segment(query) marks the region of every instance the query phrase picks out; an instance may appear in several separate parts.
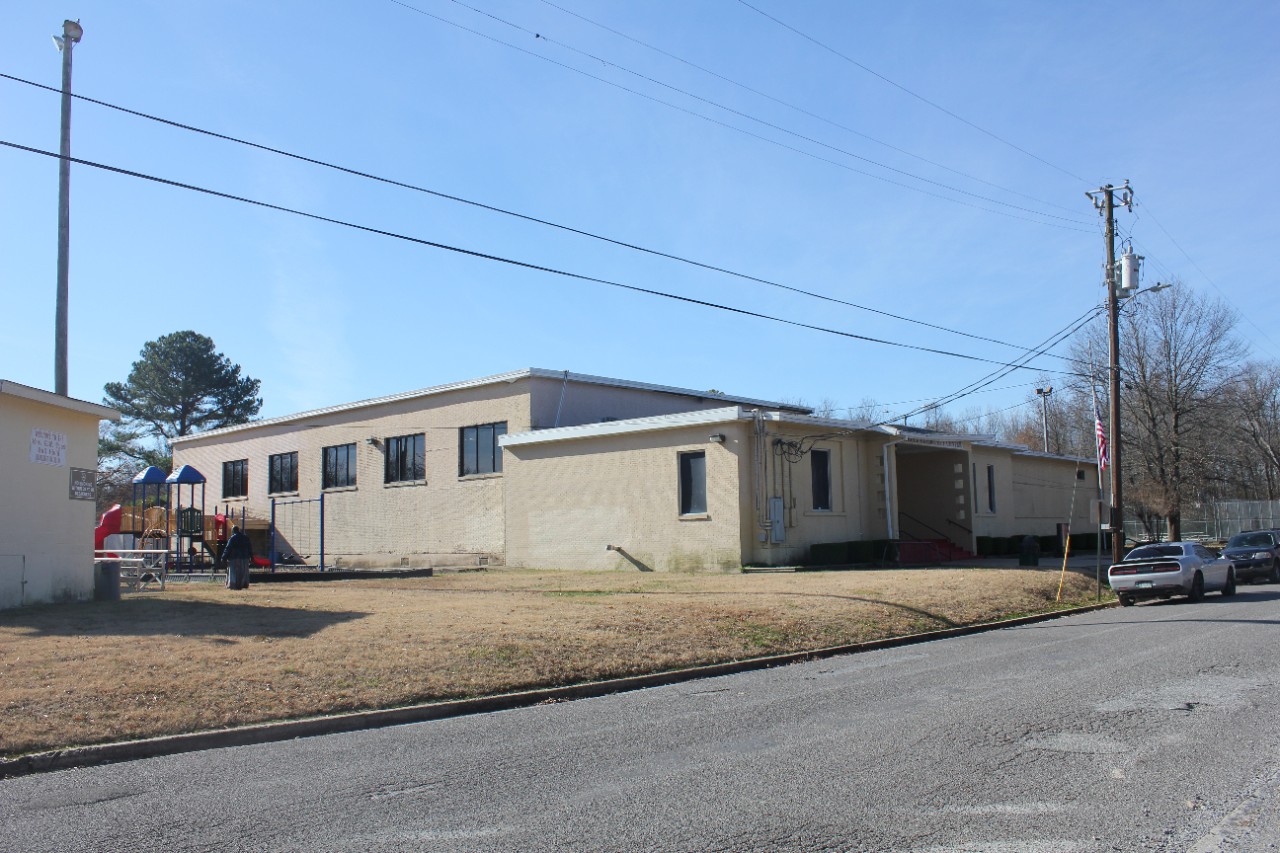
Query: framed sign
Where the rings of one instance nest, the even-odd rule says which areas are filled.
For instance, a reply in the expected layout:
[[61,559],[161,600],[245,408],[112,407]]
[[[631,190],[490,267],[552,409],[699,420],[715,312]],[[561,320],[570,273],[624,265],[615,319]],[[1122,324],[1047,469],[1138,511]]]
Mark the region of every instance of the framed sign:
[[96,476],[98,472],[94,470],[71,467],[70,472],[69,497],[73,500],[87,500],[91,501],[95,499]]

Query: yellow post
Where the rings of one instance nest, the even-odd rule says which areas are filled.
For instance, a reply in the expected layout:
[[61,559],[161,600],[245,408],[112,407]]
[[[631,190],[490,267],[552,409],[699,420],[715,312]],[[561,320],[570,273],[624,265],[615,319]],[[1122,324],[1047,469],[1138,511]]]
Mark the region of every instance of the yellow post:
[[1060,582],[1056,601],[1060,603],[1061,594],[1065,580],[1065,573],[1070,550],[1070,528],[1068,525],[1064,549],[1064,555],[1060,577]]

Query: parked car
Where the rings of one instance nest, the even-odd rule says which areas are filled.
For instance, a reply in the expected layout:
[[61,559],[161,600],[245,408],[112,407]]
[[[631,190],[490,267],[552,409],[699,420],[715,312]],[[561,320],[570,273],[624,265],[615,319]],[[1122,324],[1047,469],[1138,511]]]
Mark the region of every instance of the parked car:
[[1168,598],[1183,594],[1193,601],[1201,601],[1206,591],[1219,591],[1225,596],[1234,595],[1236,590],[1235,570],[1232,561],[1211,551],[1198,542],[1181,541],[1143,545],[1135,548],[1120,562],[1109,567],[1108,579],[1122,606],[1132,606],[1137,599]]
[[1233,562],[1238,581],[1259,580],[1271,583],[1280,583],[1280,532],[1273,530],[1260,530],[1239,533],[1229,539],[1222,553]]

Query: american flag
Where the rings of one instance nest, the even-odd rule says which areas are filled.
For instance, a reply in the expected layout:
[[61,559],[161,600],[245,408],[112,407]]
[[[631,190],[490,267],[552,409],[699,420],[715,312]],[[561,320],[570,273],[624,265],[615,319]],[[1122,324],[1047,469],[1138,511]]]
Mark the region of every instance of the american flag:
[[1106,432],[1103,425],[1099,408],[1095,399],[1094,405],[1095,411],[1095,430],[1097,449],[1097,458],[1100,471],[1105,470],[1109,463],[1109,450]]

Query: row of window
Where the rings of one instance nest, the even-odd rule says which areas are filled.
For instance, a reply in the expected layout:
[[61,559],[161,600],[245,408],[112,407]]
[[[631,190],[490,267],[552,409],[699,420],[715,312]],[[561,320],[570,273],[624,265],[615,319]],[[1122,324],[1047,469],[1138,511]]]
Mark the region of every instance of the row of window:
[[[500,473],[502,469],[502,456],[497,440],[507,432],[505,421],[461,428],[459,432],[459,476]],[[425,433],[386,438],[384,449],[384,484],[425,480]],[[321,468],[323,489],[353,487],[357,485],[356,444],[350,443],[322,448]],[[298,488],[298,451],[268,456],[268,494],[296,492]],[[222,479],[222,498],[248,496],[248,459],[223,462]]]
[[[704,450],[679,454],[679,503],[681,516],[707,513],[706,492],[706,458]],[[815,449],[810,451],[812,492],[812,508],[816,511],[831,511],[833,507],[830,465],[831,451]]]

